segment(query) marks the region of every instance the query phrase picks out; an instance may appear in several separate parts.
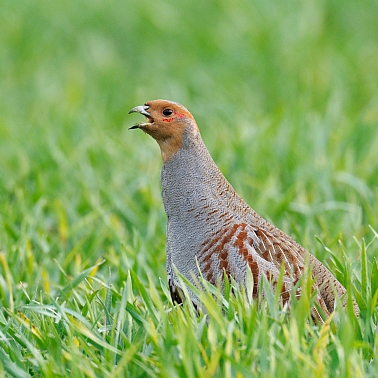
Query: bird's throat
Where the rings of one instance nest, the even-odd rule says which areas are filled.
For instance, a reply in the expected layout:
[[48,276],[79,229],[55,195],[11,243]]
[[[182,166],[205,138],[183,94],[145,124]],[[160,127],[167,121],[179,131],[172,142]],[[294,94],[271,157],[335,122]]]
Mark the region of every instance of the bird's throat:
[[159,139],[155,138],[160,147],[162,159],[164,164],[168,161],[179,151],[182,146],[182,136],[178,134],[177,134],[167,138],[163,138]]

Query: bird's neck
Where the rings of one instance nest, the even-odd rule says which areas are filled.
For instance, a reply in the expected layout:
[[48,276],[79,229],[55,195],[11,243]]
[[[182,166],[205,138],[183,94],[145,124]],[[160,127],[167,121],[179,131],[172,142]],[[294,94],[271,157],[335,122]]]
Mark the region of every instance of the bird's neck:
[[[240,213],[240,209],[249,207],[238,195],[217,167],[198,133],[189,137],[183,137],[183,141],[182,148],[173,156],[163,164],[161,176],[163,201],[167,215],[168,221],[179,218],[186,217],[193,217],[193,214],[199,214],[212,208],[223,209],[221,208],[235,209],[235,214]],[[198,215],[197,220],[199,221],[201,217]]]

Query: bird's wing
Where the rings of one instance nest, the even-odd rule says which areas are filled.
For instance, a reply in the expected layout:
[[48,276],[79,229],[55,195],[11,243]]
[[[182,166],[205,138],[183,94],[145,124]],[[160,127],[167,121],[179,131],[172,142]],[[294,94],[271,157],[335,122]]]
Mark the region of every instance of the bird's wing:
[[[281,267],[284,267],[283,285],[280,293],[284,303],[289,300],[293,286],[297,283],[304,270],[305,264],[305,251],[296,243],[289,238],[282,232],[276,232],[245,223],[236,223],[219,229],[211,234],[201,245],[197,254],[198,265],[205,279],[214,284],[223,279],[224,272],[230,277],[234,278],[237,282],[242,283],[245,277],[245,267],[248,266],[251,270],[254,284],[253,296],[257,297],[262,275],[265,275],[275,290],[279,278]],[[178,302],[180,297],[176,288],[171,284],[172,296]],[[316,300],[324,311],[327,309],[321,297],[318,294]],[[320,320],[322,319],[315,307],[312,312],[313,318]],[[295,294],[298,298],[302,292],[300,286]],[[315,283],[312,290],[318,290]]]
[[[201,270],[209,275],[215,275],[217,268],[222,272],[224,268],[227,273],[232,273],[233,259],[236,265],[245,260],[256,276],[260,278],[260,273],[263,273],[269,277],[269,270],[279,271],[283,264],[285,276],[291,277],[291,281],[296,282],[299,278],[304,268],[305,263],[302,249],[295,243],[287,239],[276,236],[270,231],[244,223],[234,223],[236,224],[219,229],[208,237],[202,244],[198,254]],[[215,277],[206,277],[210,281]]]
[[281,232],[277,235],[270,231],[262,228],[250,226],[255,234],[256,236],[256,241],[254,241],[253,246],[256,252],[265,260],[270,262],[280,270],[283,264],[285,274],[291,277],[294,283],[298,280],[303,271],[305,264],[304,250],[298,245]]

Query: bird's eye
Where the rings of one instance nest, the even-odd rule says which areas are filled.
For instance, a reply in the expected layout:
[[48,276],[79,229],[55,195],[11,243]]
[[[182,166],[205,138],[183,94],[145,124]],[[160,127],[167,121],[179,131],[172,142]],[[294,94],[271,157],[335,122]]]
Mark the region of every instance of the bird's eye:
[[169,109],[164,109],[162,113],[164,116],[168,116],[172,115],[173,111],[172,110],[168,108]]

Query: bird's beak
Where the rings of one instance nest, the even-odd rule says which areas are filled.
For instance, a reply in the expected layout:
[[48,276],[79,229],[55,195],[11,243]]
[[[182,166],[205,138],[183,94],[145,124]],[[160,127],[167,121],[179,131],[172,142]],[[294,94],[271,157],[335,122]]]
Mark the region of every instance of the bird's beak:
[[[143,115],[149,119],[151,121],[152,119],[150,113],[149,113],[146,111],[150,108],[149,107],[148,105],[140,105],[142,106],[137,106],[131,109],[128,114],[135,113],[139,113]],[[139,128],[145,124],[143,123],[139,123],[130,127],[129,129],[135,129]]]
[[149,108],[149,106],[144,105],[142,106],[137,106],[131,109],[128,114],[134,113],[136,112],[141,114],[147,117],[150,117],[150,115],[147,111]]

